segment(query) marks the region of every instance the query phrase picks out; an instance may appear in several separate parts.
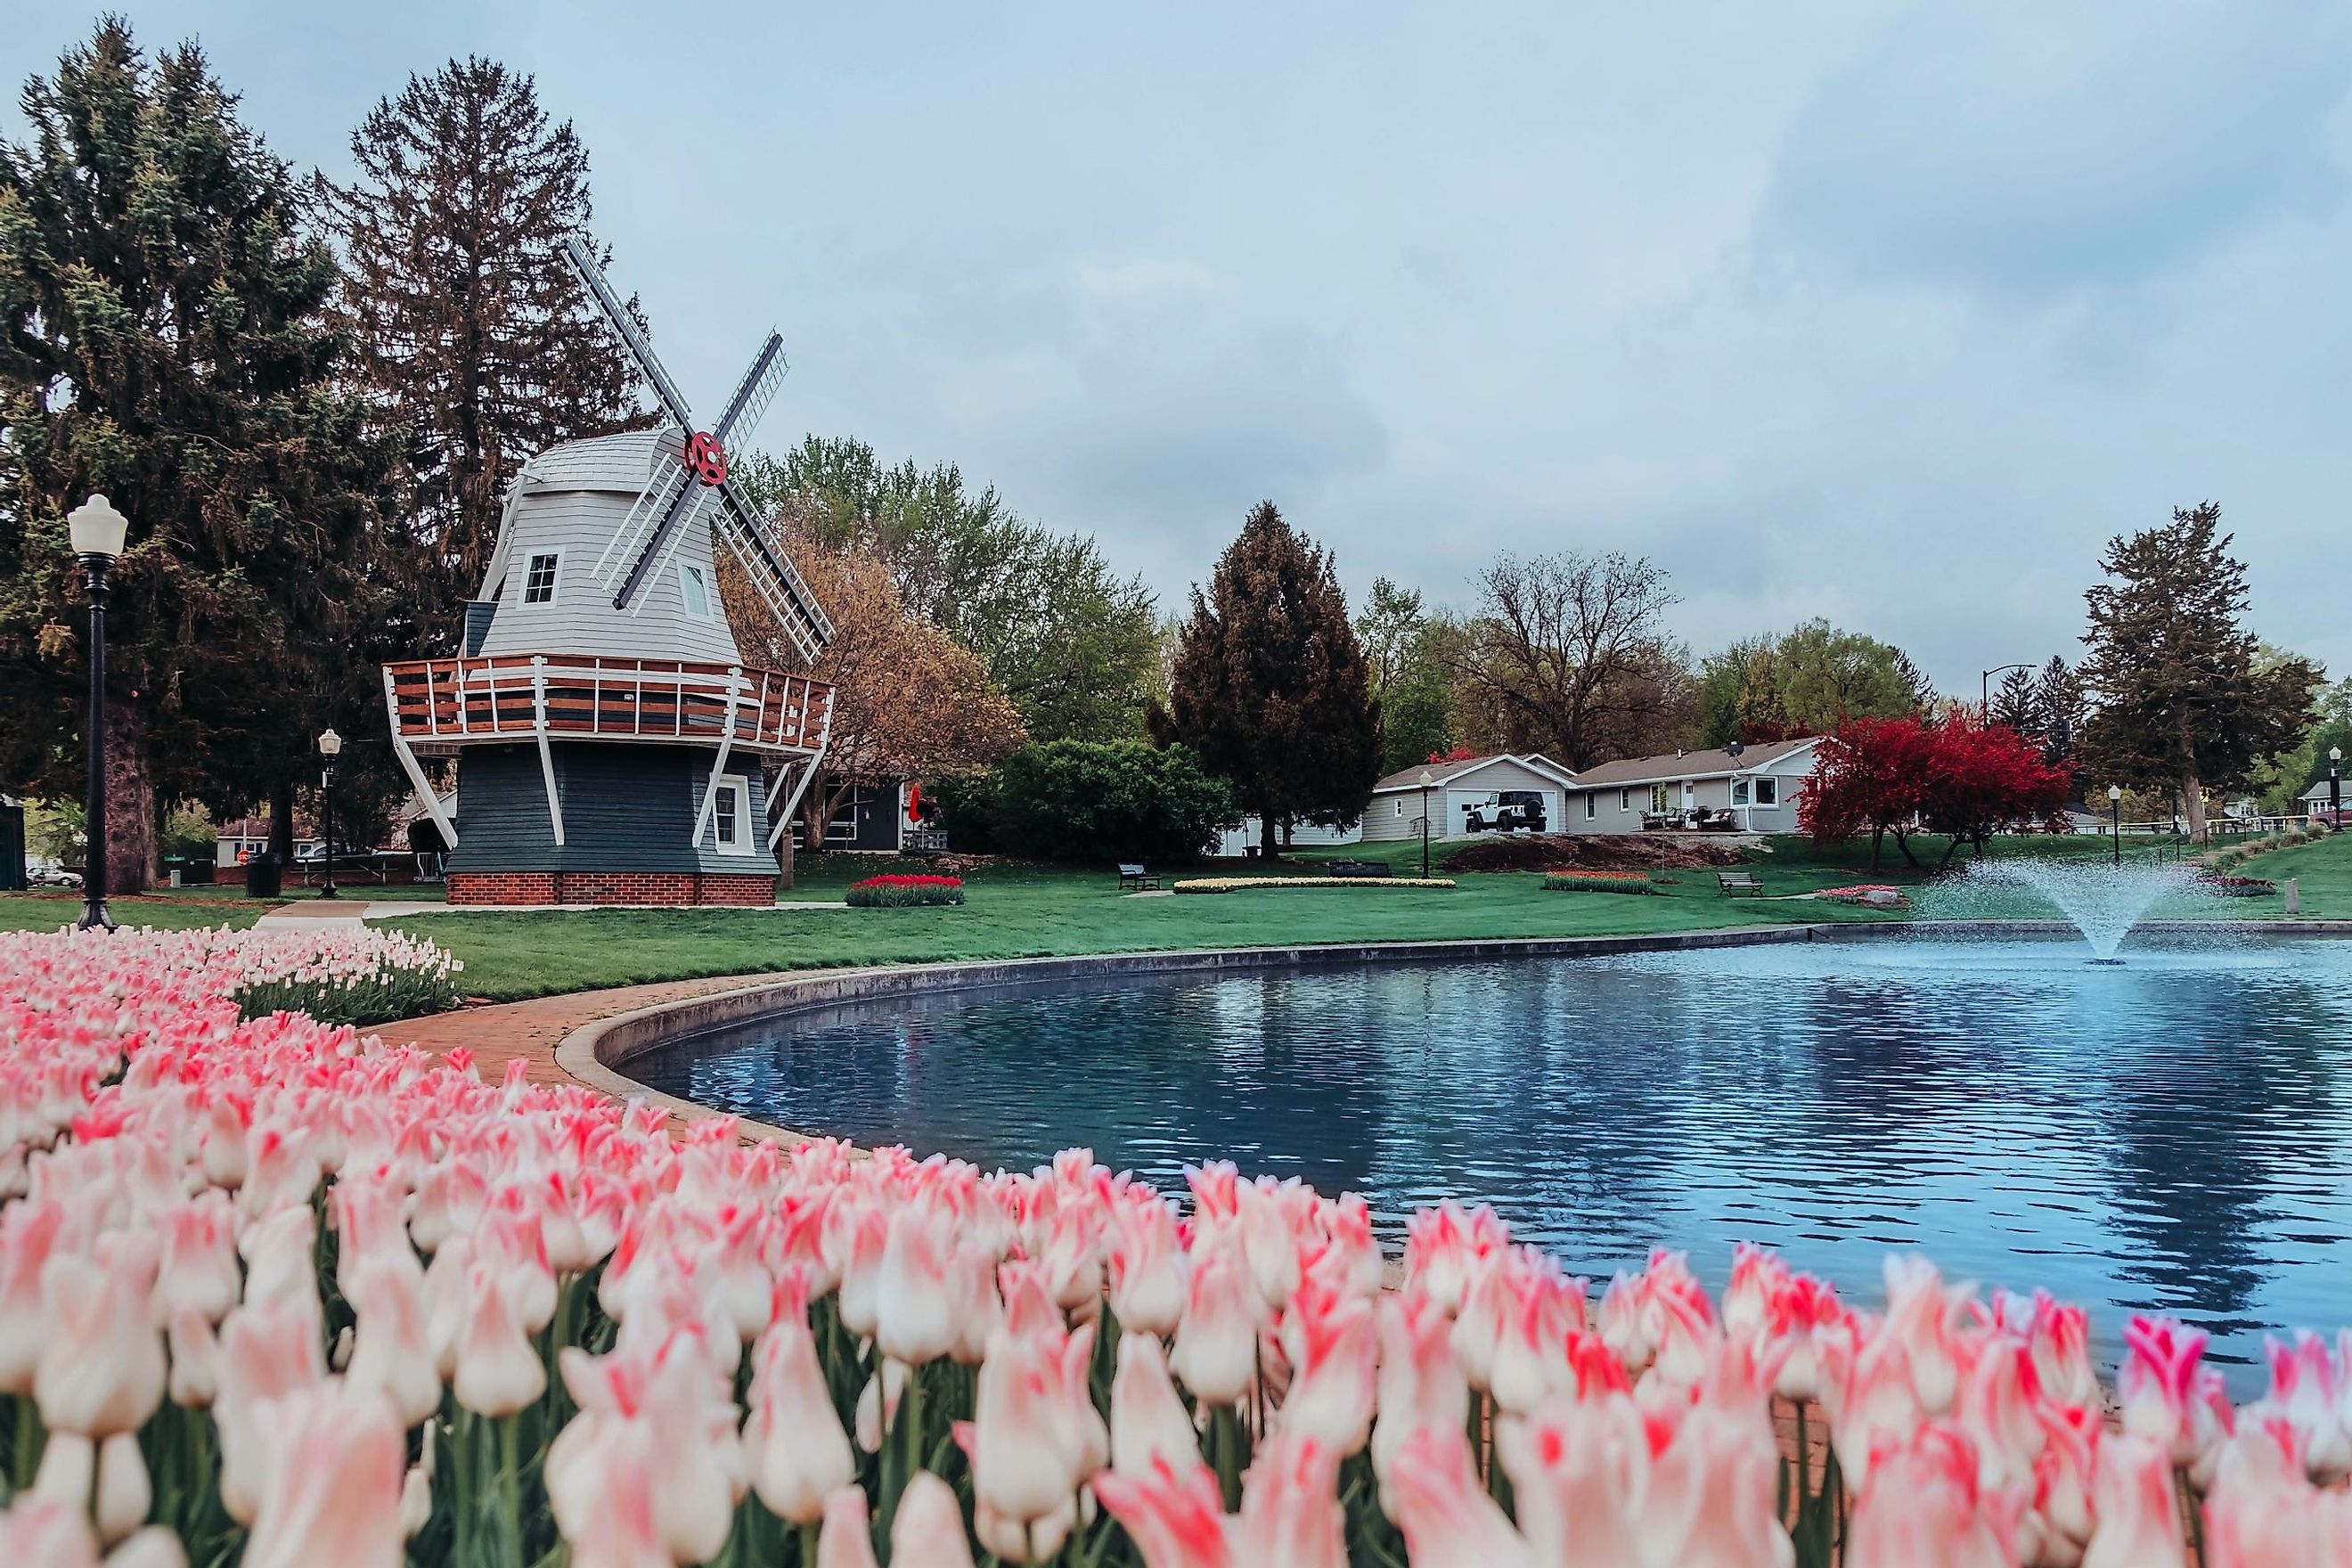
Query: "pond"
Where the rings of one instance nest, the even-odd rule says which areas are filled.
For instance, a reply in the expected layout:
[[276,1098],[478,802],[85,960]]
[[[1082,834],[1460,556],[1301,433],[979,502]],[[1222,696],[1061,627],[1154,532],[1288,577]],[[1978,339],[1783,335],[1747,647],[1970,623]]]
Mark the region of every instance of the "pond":
[[2109,1356],[2130,1311],[2171,1311],[2213,1332],[2218,1361],[2254,1363],[2263,1333],[2352,1319],[2352,942],[2127,948],[2122,967],[2091,966],[2080,943],[1909,939],[1586,958],[1282,972],[1223,978],[1127,976],[1099,984],[945,994],[784,1016],[702,1036],[630,1063],[631,1074],[665,1091],[790,1126],[1024,1169],[1069,1146],[1181,1192],[1182,1166],[1212,1158],[1367,1196],[1391,1236],[1412,1207],[1448,1195],[1492,1202],[1516,1230],[1596,1279],[1639,1262],[1653,1243],[1684,1249],[1718,1284],[1736,1240],[1764,1242],[1871,1304],[1888,1248],[1923,1248],[1953,1278],[2053,1292],[2088,1306]]

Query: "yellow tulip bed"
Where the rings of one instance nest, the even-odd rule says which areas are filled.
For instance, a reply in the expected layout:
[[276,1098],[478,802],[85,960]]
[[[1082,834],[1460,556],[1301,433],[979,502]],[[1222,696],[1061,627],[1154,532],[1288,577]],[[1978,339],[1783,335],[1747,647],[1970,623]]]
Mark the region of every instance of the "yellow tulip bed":
[[1217,894],[1263,889],[1453,889],[1456,884],[1452,879],[1374,878],[1295,876],[1206,878],[1178,880],[1172,884],[1172,891],[1181,894]]

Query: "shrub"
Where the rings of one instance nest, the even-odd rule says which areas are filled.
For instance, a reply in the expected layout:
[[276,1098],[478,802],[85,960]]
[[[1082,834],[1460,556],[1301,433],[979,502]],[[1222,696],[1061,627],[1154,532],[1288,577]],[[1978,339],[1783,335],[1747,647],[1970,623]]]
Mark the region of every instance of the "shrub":
[[1547,890],[1633,894],[1647,894],[1653,890],[1646,874],[1639,872],[1596,870],[1578,870],[1550,874],[1545,877],[1542,887]]
[[961,905],[965,900],[961,879],[950,876],[912,875],[879,875],[851,883],[845,891],[846,903],[855,908],[887,908]]
[[951,838],[975,827],[977,842],[1024,858],[1096,863],[1192,861],[1210,851],[1221,832],[1242,819],[1229,784],[1203,769],[1194,753],[1181,745],[1159,749],[1142,742],[1096,742],[1058,741],[1024,748],[979,780],[958,783],[947,815]]
[[2199,878],[2200,885],[2205,890],[2223,897],[2263,897],[2276,891],[2275,883],[2263,879],[2207,872]]
[[1451,879],[1381,878],[1347,878],[1304,876],[1192,878],[1174,882],[1171,890],[1177,893],[1211,894],[1261,889],[1452,889],[1457,884]]

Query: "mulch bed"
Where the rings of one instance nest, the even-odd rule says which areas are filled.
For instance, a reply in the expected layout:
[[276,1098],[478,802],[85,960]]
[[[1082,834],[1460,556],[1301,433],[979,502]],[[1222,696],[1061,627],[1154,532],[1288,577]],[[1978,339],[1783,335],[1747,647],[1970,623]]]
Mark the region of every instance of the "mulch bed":
[[1469,846],[1450,858],[1448,871],[1547,871],[1585,869],[1640,870],[1696,868],[1738,865],[1747,858],[1738,846],[1696,836],[1631,835],[1515,836]]

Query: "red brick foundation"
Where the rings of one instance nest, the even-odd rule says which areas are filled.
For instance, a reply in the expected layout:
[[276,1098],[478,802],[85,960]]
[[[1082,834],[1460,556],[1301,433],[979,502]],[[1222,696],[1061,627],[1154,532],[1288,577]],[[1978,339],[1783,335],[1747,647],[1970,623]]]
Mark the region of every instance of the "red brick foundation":
[[719,905],[751,907],[770,905],[775,901],[776,877],[772,874],[608,871],[451,871],[446,878],[446,899],[451,905]]

